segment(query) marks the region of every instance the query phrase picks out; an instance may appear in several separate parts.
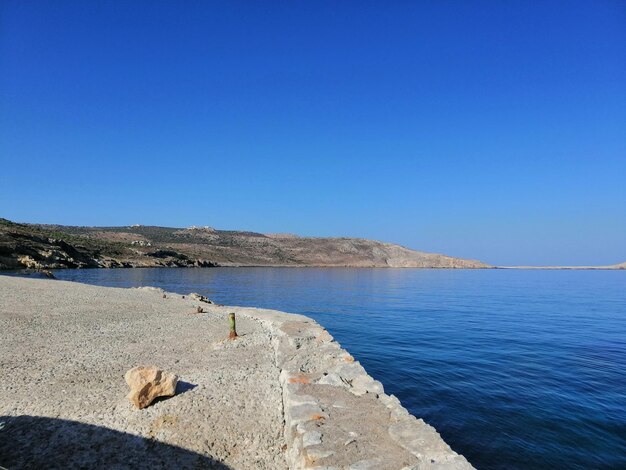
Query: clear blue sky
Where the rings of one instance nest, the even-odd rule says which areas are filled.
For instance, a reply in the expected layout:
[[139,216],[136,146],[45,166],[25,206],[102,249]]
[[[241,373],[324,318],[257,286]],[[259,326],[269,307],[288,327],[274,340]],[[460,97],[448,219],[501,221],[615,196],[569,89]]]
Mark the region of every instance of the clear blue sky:
[[210,225],[219,228],[325,236],[359,236],[396,242],[414,248],[504,264],[600,264],[626,261],[626,1],[517,1],[329,2],[320,1],[224,2],[1,1],[0,5],[0,216],[18,221],[87,225],[125,225],[135,223],[173,226]]

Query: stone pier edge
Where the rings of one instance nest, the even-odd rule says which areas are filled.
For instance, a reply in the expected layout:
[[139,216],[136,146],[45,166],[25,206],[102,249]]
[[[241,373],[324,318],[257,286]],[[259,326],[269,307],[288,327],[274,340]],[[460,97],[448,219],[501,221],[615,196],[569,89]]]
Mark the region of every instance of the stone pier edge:
[[[237,314],[259,321],[270,337],[275,353],[276,366],[280,371],[280,381],[283,399],[284,435],[287,445],[286,458],[289,469],[322,468],[329,470],[337,468],[332,465],[332,455],[319,451],[321,436],[318,431],[312,431],[305,423],[326,418],[313,392],[303,393],[306,384],[314,384],[344,388],[355,395],[373,394],[390,411],[389,434],[393,441],[416,457],[419,463],[403,470],[431,469],[436,470],[451,469],[469,469],[473,468],[465,458],[452,450],[444,441],[434,428],[409,413],[395,396],[385,394],[382,383],[373,379],[359,363],[318,323],[306,316],[270,310],[253,308],[236,308]],[[380,462],[374,460],[354,462],[354,469],[376,469]]]

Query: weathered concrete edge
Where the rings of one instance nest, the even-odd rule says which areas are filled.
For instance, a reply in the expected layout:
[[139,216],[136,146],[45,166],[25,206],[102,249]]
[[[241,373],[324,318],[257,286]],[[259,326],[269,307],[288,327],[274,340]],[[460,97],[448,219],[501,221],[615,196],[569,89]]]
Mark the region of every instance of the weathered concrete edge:
[[333,469],[332,463],[321,467],[314,462],[329,455],[317,454],[315,447],[319,442],[319,437],[302,425],[306,422],[322,418],[324,414],[315,396],[303,394],[301,388],[310,383],[335,387],[344,387],[357,396],[372,393],[390,412],[389,434],[395,442],[416,457],[419,463],[406,469],[469,469],[473,468],[465,458],[452,450],[443,440],[433,427],[409,413],[395,396],[385,394],[381,383],[373,379],[359,363],[347,351],[343,349],[323,327],[309,317],[271,310],[251,308],[237,308],[237,314],[259,321],[270,336],[276,357],[276,364],[280,371],[280,382],[283,394],[284,434],[287,445],[286,460],[290,469],[319,468]]

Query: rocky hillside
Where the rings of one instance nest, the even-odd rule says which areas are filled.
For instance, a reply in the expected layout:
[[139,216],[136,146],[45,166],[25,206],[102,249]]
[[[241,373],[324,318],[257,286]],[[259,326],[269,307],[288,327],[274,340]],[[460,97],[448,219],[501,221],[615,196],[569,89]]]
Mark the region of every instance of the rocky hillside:
[[127,227],[80,227],[48,225],[18,224],[0,218],[0,269],[25,268],[140,267],[163,266],[171,267],[250,266],[406,267],[433,268],[490,268],[482,262],[411,250],[398,245],[357,238],[314,238],[282,234],[266,235],[260,233],[218,230],[208,227],[173,228],[135,225]]

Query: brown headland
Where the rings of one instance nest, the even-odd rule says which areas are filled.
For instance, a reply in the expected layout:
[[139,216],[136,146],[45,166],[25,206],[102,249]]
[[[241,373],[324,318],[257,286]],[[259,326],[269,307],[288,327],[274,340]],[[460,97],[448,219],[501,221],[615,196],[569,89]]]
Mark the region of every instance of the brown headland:
[[178,228],[136,225],[121,227],[85,227],[54,225],[22,224],[0,219],[0,269],[32,268],[37,269],[114,267],[201,267],[224,266],[361,267],[448,268],[490,268],[487,264],[477,261],[414,250],[395,244],[359,238],[341,237],[303,237],[286,234],[265,234],[243,231],[219,230],[209,227]]

